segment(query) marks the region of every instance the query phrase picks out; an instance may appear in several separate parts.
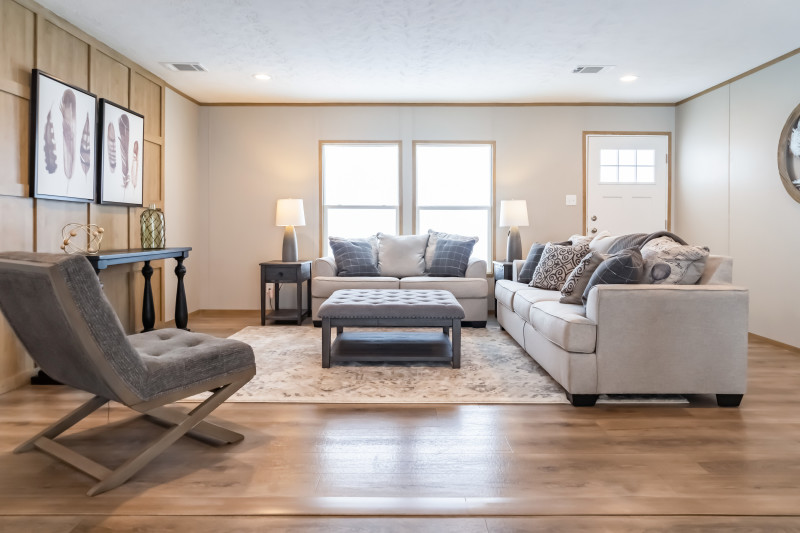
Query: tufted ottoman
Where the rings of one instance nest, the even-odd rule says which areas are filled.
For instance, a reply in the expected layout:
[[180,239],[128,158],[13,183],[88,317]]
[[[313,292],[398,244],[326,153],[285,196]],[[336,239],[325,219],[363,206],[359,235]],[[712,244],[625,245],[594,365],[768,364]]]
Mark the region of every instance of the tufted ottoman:
[[[332,361],[450,362],[454,368],[460,368],[461,321],[465,315],[463,308],[449,291],[440,290],[362,289],[336,290],[319,308],[319,316],[322,321],[322,368],[329,368]],[[442,327],[443,334],[429,334],[413,332],[344,332],[344,327]],[[331,343],[331,327],[337,327],[337,338]],[[452,342],[449,337],[449,332],[452,327]]]

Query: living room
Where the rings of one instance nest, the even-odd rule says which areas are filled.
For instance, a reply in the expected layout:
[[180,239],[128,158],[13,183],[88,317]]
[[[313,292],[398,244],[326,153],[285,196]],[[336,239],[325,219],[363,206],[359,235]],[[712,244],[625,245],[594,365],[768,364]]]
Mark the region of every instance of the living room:
[[[2,0],[0,23],[6,67],[0,71],[1,148],[6,166],[0,174],[0,251],[60,252],[62,226],[71,222],[103,226],[102,250],[138,248],[140,208],[32,198],[29,187],[31,71],[36,69],[144,115],[142,207],[155,204],[165,215],[167,246],[191,246],[185,281],[190,329],[227,336],[259,323],[259,263],[280,259],[285,228],[275,225],[278,199],[302,199],[305,224],[296,226],[298,258],[309,261],[327,254],[321,175],[321,142],[399,142],[398,234],[426,233],[416,222],[415,145],[424,141],[494,143],[489,264],[506,258],[506,228],[497,224],[502,200],[525,200],[530,224],[519,227],[525,260],[529,246],[587,233],[584,193],[586,132],[655,132],[669,135],[671,193],[667,229],[689,242],[733,259],[733,284],[749,291],[749,349],[748,390],[739,409],[719,409],[707,398],[681,405],[599,405],[588,411],[565,405],[434,404],[225,403],[218,412],[248,435],[243,443],[221,451],[181,441],[124,486],[93,499],[84,496],[88,478],[42,454],[11,455],[13,448],[79,402],[80,394],[61,387],[28,385],[35,366],[0,315],[0,392],[3,466],[12,474],[3,483],[0,528],[21,529],[33,514],[52,514],[40,524],[55,531],[173,527],[199,530],[206,515],[216,529],[373,529],[534,530],[549,527],[625,530],[746,525],[767,530],[796,527],[798,492],[788,478],[797,469],[796,360],[800,342],[794,298],[799,282],[782,273],[798,261],[793,224],[800,208],[782,184],[776,154],[782,130],[798,107],[799,44],[789,29],[800,13],[791,2],[762,6],[682,3],[669,9],[697,15],[683,27],[674,12],[659,31],[644,23],[631,37],[655,55],[670,30],[698,49],[693,57],[683,42],[659,64],[627,63],[621,46],[608,46],[618,57],[599,57],[586,51],[614,42],[613,33],[587,25],[568,36],[567,18],[551,19],[531,7],[479,1],[438,8],[409,1],[371,9],[355,1],[342,13],[327,5],[279,6],[290,14],[251,47],[265,46],[265,64],[253,72],[204,57],[233,39],[213,30],[214,17],[242,24],[242,35],[253,35],[274,7],[228,3],[186,15],[189,36],[209,36],[208,42],[184,43],[161,55],[151,53],[167,30],[158,5],[118,6],[94,2]],[[321,68],[302,93],[287,94],[286,78],[315,75],[281,64],[276,42],[308,41],[295,55],[322,45],[307,32],[359,12],[408,22],[416,10],[450,30],[440,55],[422,65],[442,70],[468,97],[421,83],[410,58],[406,84],[381,76],[383,68],[373,55],[358,56],[375,92]],[[142,330],[142,264],[115,266],[99,273],[103,288],[127,334]],[[547,36],[565,48],[548,48],[546,70],[519,76],[532,87],[552,77],[535,96],[514,93],[501,82],[497,48],[515,40],[525,44],[506,50],[509,65],[524,72],[541,41]],[[157,326],[169,325],[175,316],[175,261],[154,261],[153,290]],[[369,469],[357,459],[361,453],[392,470],[391,451],[410,446],[429,450],[417,473],[411,464],[398,465],[395,477],[381,477],[381,465]],[[79,427],[91,434],[94,421],[126,421],[130,413],[116,404]],[[210,72],[171,72],[157,62],[202,61]],[[475,63],[447,64],[448,52],[470,45],[479,53]],[[603,8],[583,6],[596,25],[610,21],[600,12],[625,10],[632,3],[615,2]],[[152,431],[135,421],[120,425],[124,439],[150,438]],[[339,43],[341,52],[382,45],[378,31],[366,39]],[[663,4],[636,5],[640,16],[662,16]],[[571,73],[576,66],[617,65],[599,74]],[[296,307],[294,291],[284,283],[280,307]],[[505,336],[492,316],[494,292],[489,290],[490,335]],[[217,70],[237,74],[208,85],[203,78]],[[125,41],[149,26],[153,42]],[[462,458],[446,447],[462,443],[469,448]],[[502,462],[495,470],[485,465],[482,452]],[[556,18],[568,8],[537,6]],[[289,325],[268,325],[263,328],[292,335]],[[572,486],[579,494],[571,503],[561,501]],[[251,76],[263,70],[273,77],[265,83]],[[121,20],[137,21],[139,30],[124,29]],[[588,488],[580,476],[583,469],[593,472]],[[300,328],[318,337],[308,318]],[[640,79],[626,83],[618,79],[633,72]],[[505,455],[511,449],[524,457],[516,462]],[[91,438],[76,442],[90,454]],[[177,505],[170,513],[159,497]],[[292,31],[305,14],[308,25]],[[174,514],[163,524],[153,517]],[[491,96],[469,96],[492,88]],[[191,506],[198,497],[206,509]]]

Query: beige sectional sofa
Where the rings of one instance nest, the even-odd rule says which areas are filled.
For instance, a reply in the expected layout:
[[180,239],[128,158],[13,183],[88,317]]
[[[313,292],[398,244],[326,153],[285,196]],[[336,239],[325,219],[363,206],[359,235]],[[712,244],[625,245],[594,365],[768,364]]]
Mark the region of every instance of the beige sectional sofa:
[[599,394],[715,394],[719,406],[738,406],[746,390],[748,311],[748,294],[746,289],[732,285],[732,258],[710,255],[701,279],[694,285],[600,285],[591,289],[585,306],[559,303],[561,292],[534,288],[516,281],[518,273],[525,261],[514,261],[512,280],[499,280],[495,287],[498,322],[547,372],[565,388],[573,405],[593,405]]
[[452,293],[465,310],[464,322],[469,323],[474,327],[485,327],[487,318],[489,287],[487,279],[487,265],[485,260],[470,258],[465,277],[447,277],[413,276],[400,278],[396,277],[375,277],[367,276],[341,277],[337,276],[337,267],[333,257],[324,257],[313,260],[311,269],[312,283],[312,318],[316,326],[320,325],[318,311],[320,306],[337,289],[442,289]]

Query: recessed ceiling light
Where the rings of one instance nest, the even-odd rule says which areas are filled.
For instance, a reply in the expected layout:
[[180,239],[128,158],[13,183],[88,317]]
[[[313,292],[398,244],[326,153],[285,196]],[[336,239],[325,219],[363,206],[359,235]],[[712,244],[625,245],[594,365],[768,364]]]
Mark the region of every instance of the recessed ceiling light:
[[620,78],[620,81],[625,82],[632,82],[638,79],[638,76],[632,75],[625,75]]
[[259,74],[254,74],[253,77],[258,80],[266,81],[272,79],[270,78],[272,77],[267,74],[261,73],[257,73]]

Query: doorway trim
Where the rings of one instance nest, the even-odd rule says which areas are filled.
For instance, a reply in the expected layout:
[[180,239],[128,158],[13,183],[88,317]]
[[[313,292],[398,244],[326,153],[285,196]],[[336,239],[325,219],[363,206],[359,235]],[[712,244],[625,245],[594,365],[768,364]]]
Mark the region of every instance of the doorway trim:
[[593,135],[620,136],[667,136],[667,151],[667,231],[671,231],[671,221],[672,173],[672,132],[666,131],[582,131],[582,138],[583,174],[583,200],[582,227],[581,232],[585,231],[587,227],[587,189],[588,171],[587,150],[588,136]]

